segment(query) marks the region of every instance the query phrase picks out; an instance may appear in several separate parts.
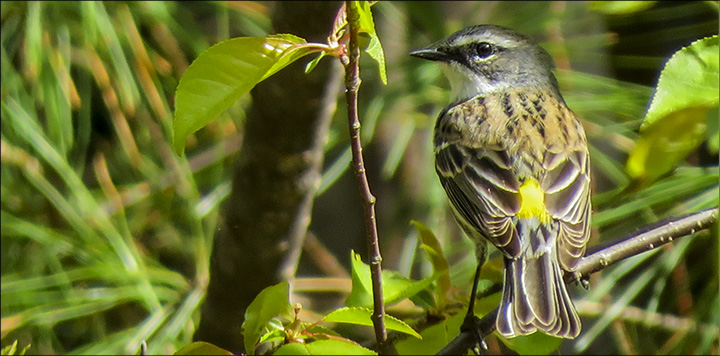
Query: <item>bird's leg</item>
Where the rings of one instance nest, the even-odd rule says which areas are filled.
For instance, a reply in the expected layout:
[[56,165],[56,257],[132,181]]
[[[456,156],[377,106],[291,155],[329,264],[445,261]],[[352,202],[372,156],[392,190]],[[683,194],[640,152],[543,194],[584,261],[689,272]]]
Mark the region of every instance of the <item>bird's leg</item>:
[[586,291],[589,290],[590,282],[589,280],[590,276],[588,275],[581,276],[577,279],[581,282],[580,283],[582,286]]
[[460,329],[461,332],[469,331],[474,335],[476,342],[472,349],[473,353],[480,356],[481,351],[478,346],[483,350],[487,350],[487,346],[479,329],[477,323],[479,319],[474,313],[474,307],[481,269],[486,257],[486,245],[483,243],[477,245],[477,258],[478,262],[474,278],[467,314]]
[[590,276],[588,275],[583,275],[576,271],[571,271],[573,272],[568,272],[572,274],[572,280],[573,280],[578,284],[582,286],[586,291],[589,290],[590,284],[589,280]]

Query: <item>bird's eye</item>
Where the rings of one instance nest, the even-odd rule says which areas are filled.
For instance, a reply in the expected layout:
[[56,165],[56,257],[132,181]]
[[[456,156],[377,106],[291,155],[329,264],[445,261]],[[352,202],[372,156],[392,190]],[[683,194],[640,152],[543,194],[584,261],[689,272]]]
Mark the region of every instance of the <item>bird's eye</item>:
[[481,58],[487,58],[493,54],[495,53],[495,47],[491,44],[487,42],[481,42],[476,45],[476,46],[475,50],[477,55]]

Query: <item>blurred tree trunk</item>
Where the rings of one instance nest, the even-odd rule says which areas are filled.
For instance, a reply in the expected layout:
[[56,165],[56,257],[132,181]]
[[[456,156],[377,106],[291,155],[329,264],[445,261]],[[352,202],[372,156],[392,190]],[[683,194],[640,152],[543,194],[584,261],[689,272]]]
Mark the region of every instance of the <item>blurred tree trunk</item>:
[[[326,141],[331,115],[322,115],[323,97],[333,58],[324,60],[309,74],[304,73],[305,60],[301,60],[284,69],[257,86],[252,92],[253,104],[248,113],[242,146],[233,176],[233,190],[225,206],[223,223],[216,235],[211,260],[210,280],[199,327],[194,336],[196,341],[206,341],[235,352],[244,351],[241,328],[246,308],[261,290],[293,275],[310,219],[312,204],[319,180],[323,157],[323,147]],[[340,2],[275,2],[272,16],[275,33],[293,33],[313,42],[325,42]],[[333,103],[340,85],[331,86]],[[337,75],[329,80],[341,81],[341,76]]]

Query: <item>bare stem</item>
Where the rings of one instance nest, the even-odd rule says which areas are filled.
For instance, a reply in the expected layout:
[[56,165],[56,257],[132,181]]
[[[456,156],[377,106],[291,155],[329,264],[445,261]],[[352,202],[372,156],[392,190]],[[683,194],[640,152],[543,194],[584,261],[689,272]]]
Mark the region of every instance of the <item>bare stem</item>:
[[[586,256],[580,261],[574,273],[566,273],[564,277],[566,282],[571,282],[598,271],[627,258],[658,247],[684,236],[691,235],[697,232],[708,228],[714,223],[718,221],[718,208],[716,207],[667,221],[648,228],[643,232],[620,241],[608,247],[601,249]],[[461,333],[436,354],[443,355],[465,354],[476,343],[475,338],[471,330]],[[498,307],[476,322],[482,337],[490,335],[495,329],[495,321],[497,317]]]
[[345,68],[346,74],[345,81],[352,156],[352,166],[358,181],[360,193],[363,203],[368,250],[370,262],[374,303],[374,310],[371,318],[373,323],[380,354],[386,354],[393,353],[387,339],[387,332],[384,320],[385,316],[382,291],[381,270],[381,263],[382,259],[380,254],[376,221],[375,208],[376,198],[372,193],[368,182],[363,158],[360,131],[361,126],[358,115],[358,92],[361,81],[359,75],[359,59],[360,53],[358,45],[359,14],[354,1],[347,1],[346,6],[349,34],[347,54],[341,56],[341,60]]

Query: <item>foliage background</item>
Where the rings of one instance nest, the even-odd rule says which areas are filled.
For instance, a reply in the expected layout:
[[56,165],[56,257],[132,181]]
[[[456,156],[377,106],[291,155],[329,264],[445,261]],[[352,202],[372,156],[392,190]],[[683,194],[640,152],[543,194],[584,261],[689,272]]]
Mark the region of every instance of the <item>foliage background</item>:
[[[188,141],[186,158],[173,155],[170,138],[174,90],[182,73],[198,54],[224,38],[271,34],[273,2],[1,2],[2,50],[1,194],[2,346],[19,339],[21,346],[31,344],[30,353],[135,354],[146,339],[149,353],[171,353],[190,342],[199,321],[199,308],[207,285],[212,239],[231,185],[229,173],[243,138],[244,109],[253,101],[248,95]],[[649,2],[625,14],[612,8],[613,2],[381,2],[373,6],[377,29],[387,56],[389,84],[383,87],[370,58],[363,57],[363,84],[360,95],[366,160],[371,186],[376,197],[384,267],[419,278],[430,270],[419,252],[412,219],[423,222],[442,238],[454,284],[468,290],[474,262],[470,246],[453,221],[432,167],[430,137],[436,116],[448,101],[447,84],[436,66],[409,58],[406,53],[471,24],[492,23],[513,27],[538,39],[556,59],[561,87],[570,107],[582,117],[592,145],[594,195],[593,245],[607,243],[654,221],[718,205],[718,152],[705,143],[690,155],[677,170],[641,191],[624,191],[630,182],[623,168],[662,65],[673,52],[697,39],[718,32],[718,2]],[[718,354],[718,240],[715,232],[685,239],[652,253],[631,259],[592,277],[590,291],[575,290],[585,330],[579,339],[563,344],[562,353],[649,353]],[[312,252],[302,255],[294,295],[309,313],[330,311],[348,295],[349,280],[327,287],[322,281],[350,266],[349,249],[365,254],[362,214],[354,179],[348,171],[347,129],[342,104],[335,114],[327,147],[322,187],[314,206],[310,231],[340,271],[331,272]],[[506,352],[502,344],[489,339],[491,351]],[[717,133],[717,114],[710,113],[708,123]]]

